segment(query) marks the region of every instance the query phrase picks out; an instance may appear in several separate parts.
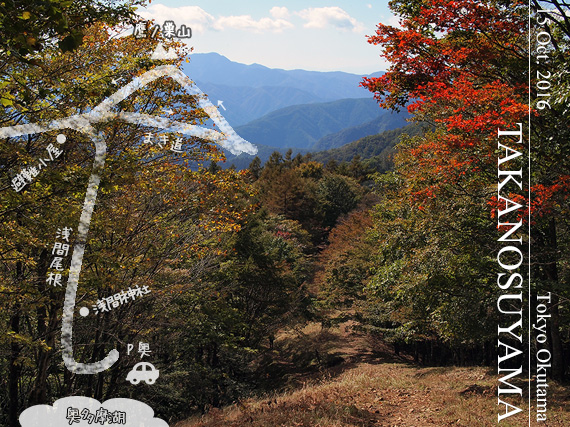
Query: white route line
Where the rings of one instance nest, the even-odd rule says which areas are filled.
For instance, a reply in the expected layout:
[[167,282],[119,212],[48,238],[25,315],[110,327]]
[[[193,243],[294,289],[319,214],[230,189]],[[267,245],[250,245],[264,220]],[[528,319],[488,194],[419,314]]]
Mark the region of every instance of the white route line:
[[[110,368],[119,358],[119,352],[115,349],[111,350],[105,358],[95,363],[80,363],[75,361],[72,348],[73,320],[77,289],[88,232],[100,181],[99,173],[103,170],[106,154],[106,143],[102,135],[93,128],[92,124],[107,121],[118,118],[130,123],[145,125],[200,138],[215,142],[235,155],[245,152],[252,155],[257,153],[257,148],[238,135],[200,89],[179,69],[171,65],[163,65],[155,68],[134,79],[128,84],[103,101],[88,113],[77,115],[43,124],[29,124],[0,128],[0,138],[13,137],[62,129],[74,129],[88,135],[95,145],[95,156],[78,228],[78,235],[73,250],[63,309],[61,342],[63,359],[67,369],[78,374],[94,374]],[[139,113],[114,112],[110,109],[130,95],[160,77],[171,77],[192,95],[197,97],[199,107],[203,109],[219,128],[221,132],[199,126]]]

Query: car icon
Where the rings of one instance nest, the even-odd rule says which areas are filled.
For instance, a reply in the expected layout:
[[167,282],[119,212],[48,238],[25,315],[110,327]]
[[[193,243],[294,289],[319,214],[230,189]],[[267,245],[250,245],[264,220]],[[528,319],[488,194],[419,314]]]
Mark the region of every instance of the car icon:
[[132,369],[128,374],[126,380],[131,382],[131,384],[135,385],[142,381],[146,381],[147,384],[154,384],[156,380],[159,376],[159,371],[151,363],[145,362],[138,362]]

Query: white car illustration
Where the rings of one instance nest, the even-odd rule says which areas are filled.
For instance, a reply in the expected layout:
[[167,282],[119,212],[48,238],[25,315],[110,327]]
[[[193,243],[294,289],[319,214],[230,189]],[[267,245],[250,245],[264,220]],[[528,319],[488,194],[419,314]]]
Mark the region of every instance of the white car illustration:
[[154,384],[156,380],[159,376],[159,371],[151,363],[145,362],[138,362],[132,369],[127,376],[126,380],[131,382],[131,384],[135,385],[142,381],[146,381],[147,384]]

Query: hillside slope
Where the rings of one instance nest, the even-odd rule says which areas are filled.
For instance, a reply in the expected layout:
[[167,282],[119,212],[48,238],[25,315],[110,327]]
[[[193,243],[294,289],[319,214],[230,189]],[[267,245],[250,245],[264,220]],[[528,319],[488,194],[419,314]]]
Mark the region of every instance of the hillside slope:
[[[420,134],[424,131],[424,125],[413,123],[404,127],[387,131],[374,135],[367,136],[352,142],[341,147],[328,150],[315,152],[311,150],[299,148],[292,149],[292,156],[299,154],[304,155],[310,152],[314,160],[325,164],[332,160],[339,162],[349,162],[356,156],[360,156],[360,160],[365,160],[367,165],[377,171],[382,172],[389,170],[392,166],[392,162],[391,158],[393,154],[395,145],[400,141],[400,137],[404,134],[412,136]],[[239,170],[246,169],[249,165],[255,156],[246,154],[242,154],[235,156],[228,152],[226,152],[227,163],[221,164],[222,167],[228,167],[233,164]],[[278,151],[284,154],[288,149],[257,144],[258,151],[257,155],[261,160],[262,164],[265,163],[273,152]]]
[[361,160],[366,160],[366,164],[375,170],[380,172],[384,172],[392,168],[392,157],[395,145],[398,144],[402,135],[406,134],[410,136],[414,136],[424,132],[424,126],[419,124],[413,123],[404,127],[387,131],[374,135],[370,135],[352,142],[341,147],[312,153],[313,159],[314,160],[325,164],[332,160],[339,162],[349,162],[356,156],[360,156]]
[[288,87],[270,86],[266,86],[254,88],[246,86],[235,86],[225,85],[196,81],[197,85],[201,88],[211,101],[217,105],[218,100],[223,101],[223,104],[226,109],[221,111],[228,123],[234,127],[243,125],[276,110],[294,105],[307,104],[321,102],[325,102],[326,100],[300,89]]
[[[221,409],[214,408],[205,416],[197,417],[178,423],[173,427],[292,427],[296,426],[313,427],[367,427],[378,426],[419,427],[430,426],[489,427],[497,425],[497,376],[488,369],[481,367],[420,367],[395,356],[384,346],[384,353],[372,354],[363,347],[366,336],[352,331],[346,325],[333,329],[321,330],[314,328],[302,331],[297,344],[298,348],[305,347],[306,352],[320,351],[323,355],[327,352],[341,358],[343,362],[332,367],[322,366],[317,375],[300,378],[294,390],[241,401],[232,406]],[[570,406],[563,388],[552,381],[549,393],[549,408],[559,408],[549,413],[548,425],[552,427],[570,426]],[[503,420],[501,425],[512,427],[523,425],[520,416],[517,421]],[[521,401],[522,413],[528,412],[528,405]],[[281,347],[288,343],[281,338]],[[533,421],[532,426],[539,425]]]
[[398,113],[381,110],[382,114],[368,122],[343,129],[341,131],[327,135],[318,140],[311,148],[315,151],[327,150],[340,147],[364,137],[379,134],[391,130],[404,127],[408,124],[407,119],[411,116],[406,112],[402,112]]
[[235,129],[240,136],[254,144],[259,144],[281,148],[311,148],[315,142],[324,136],[346,128],[365,123],[386,113],[379,109],[374,99],[370,98],[359,98],[355,99],[345,99],[331,102],[292,106],[275,111],[245,125]]

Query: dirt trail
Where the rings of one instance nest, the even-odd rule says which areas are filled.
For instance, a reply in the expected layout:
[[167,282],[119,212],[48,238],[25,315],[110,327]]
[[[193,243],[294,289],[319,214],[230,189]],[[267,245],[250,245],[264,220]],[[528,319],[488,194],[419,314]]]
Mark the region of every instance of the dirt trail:
[[[223,409],[213,409],[208,415],[178,423],[176,427],[250,426],[255,427],[374,427],[378,426],[393,427],[454,426],[475,427],[497,426],[496,376],[486,367],[456,367],[422,368],[394,355],[389,346],[355,330],[355,324],[347,323],[335,328],[323,329],[318,325],[312,324],[299,331],[290,331],[279,336],[275,342],[274,355],[287,372],[288,380],[284,387],[289,390],[275,393],[259,399],[248,399]],[[570,407],[568,390],[553,384],[548,421],[540,426],[559,427],[570,425]],[[520,417],[513,421],[505,420],[500,425],[510,427],[529,425],[526,418]]]

